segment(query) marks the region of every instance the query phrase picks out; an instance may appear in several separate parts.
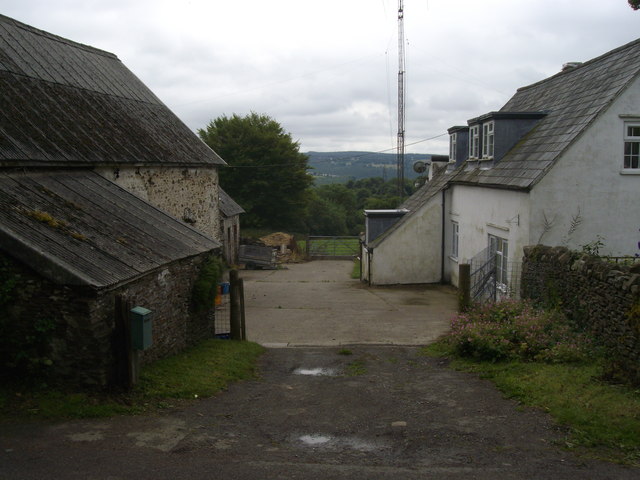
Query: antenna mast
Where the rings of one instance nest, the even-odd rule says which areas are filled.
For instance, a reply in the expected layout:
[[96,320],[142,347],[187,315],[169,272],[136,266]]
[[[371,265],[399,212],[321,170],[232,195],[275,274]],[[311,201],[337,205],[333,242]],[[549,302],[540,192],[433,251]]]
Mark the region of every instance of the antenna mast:
[[398,195],[402,203],[404,195],[404,164],[405,142],[405,132],[404,128],[405,118],[405,114],[404,110],[405,104],[404,92],[405,88],[405,63],[404,40],[404,28],[403,21],[404,17],[403,8],[403,0],[399,0],[398,15],[398,47],[399,57],[398,64],[399,68],[398,75],[398,122],[397,145],[397,181]]

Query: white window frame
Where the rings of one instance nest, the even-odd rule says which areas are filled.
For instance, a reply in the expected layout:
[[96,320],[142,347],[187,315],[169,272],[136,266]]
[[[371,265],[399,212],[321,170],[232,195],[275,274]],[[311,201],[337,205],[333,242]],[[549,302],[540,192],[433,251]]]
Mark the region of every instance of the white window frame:
[[482,158],[487,159],[491,159],[494,155],[495,123],[493,120],[482,125],[483,132],[482,141]]
[[494,256],[496,264],[496,288],[505,294],[508,290],[508,240],[504,238],[489,234],[489,243],[490,255]]
[[475,125],[470,127],[469,132],[469,159],[478,159],[479,155],[479,143],[480,139],[479,134],[479,125]]
[[623,169],[626,171],[640,171],[640,121],[629,121],[624,123],[624,138],[623,165]]
[[457,133],[453,133],[451,134],[450,135],[450,141],[449,158],[449,162],[453,163],[456,162],[457,158]]
[[459,223],[455,221],[451,221],[451,227],[452,225],[451,231],[452,235],[451,246],[451,258],[458,260],[459,250]]

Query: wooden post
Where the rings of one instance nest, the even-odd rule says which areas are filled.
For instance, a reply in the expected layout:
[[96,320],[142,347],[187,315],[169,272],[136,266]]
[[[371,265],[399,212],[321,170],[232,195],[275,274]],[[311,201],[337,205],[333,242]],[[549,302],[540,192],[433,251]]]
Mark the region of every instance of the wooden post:
[[470,305],[470,264],[459,264],[458,292],[459,298],[458,308],[460,312],[466,311]]
[[241,338],[244,342],[247,340],[246,329],[245,302],[244,293],[244,282],[242,278],[240,278],[238,283],[239,291],[240,308],[241,330]]
[[131,320],[129,316],[130,304],[125,297],[118,294],[115,298],[115,333],[116,337],[115,346],[115,383],[126,390],[131,390],[136,380],[136,367],[135,362],[137,359],[132,347]]
[[234,269],[229,271],[230,281],[230,336],[231,340],[241,340],[242,338],[240,302],[240,294],[238,271]]

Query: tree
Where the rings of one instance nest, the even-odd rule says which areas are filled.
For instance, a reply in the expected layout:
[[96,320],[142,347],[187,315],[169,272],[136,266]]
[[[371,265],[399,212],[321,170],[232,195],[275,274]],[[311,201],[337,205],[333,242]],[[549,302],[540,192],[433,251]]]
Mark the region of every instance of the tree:
[[640,0],[628,0],[628,2],[632,9],[637,10],[639,10],[640,8]]
[[290,134],[285,132],[279,123],[266,115],[259,115],[253,112],[243,118],[235,114],[230,117],[222,116],[212,120],[206,128],[197,130],[201,139],[222,157],[229,166],[220,170],[220,186],[247,211],[243,221],[246,226],[259,228],[292,229],[300,228],[304,221],[304,215],[313,179],[308,173],[307,156],[299,152],[299,144],[293,141]]

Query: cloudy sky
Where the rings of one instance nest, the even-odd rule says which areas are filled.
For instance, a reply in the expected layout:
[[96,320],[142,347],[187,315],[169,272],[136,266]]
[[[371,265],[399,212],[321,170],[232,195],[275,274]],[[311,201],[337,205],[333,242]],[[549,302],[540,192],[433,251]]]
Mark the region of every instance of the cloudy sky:
[[[299,142],[301,151],[329,151],[340,150],[393,151],[397,134],[398,0],[0,0],[0,13],[52,33],[114,53],[194,131],[218,116],[255,112],[272,116]],[[624,0],[404,0],[404,18],[406,61],[406,143],[408,152],[447,153],[446,129],[482,114],[499,109],[519,88],[554,74],[568,61],[585,61],[640,37],[640,11],[633,11]]]

